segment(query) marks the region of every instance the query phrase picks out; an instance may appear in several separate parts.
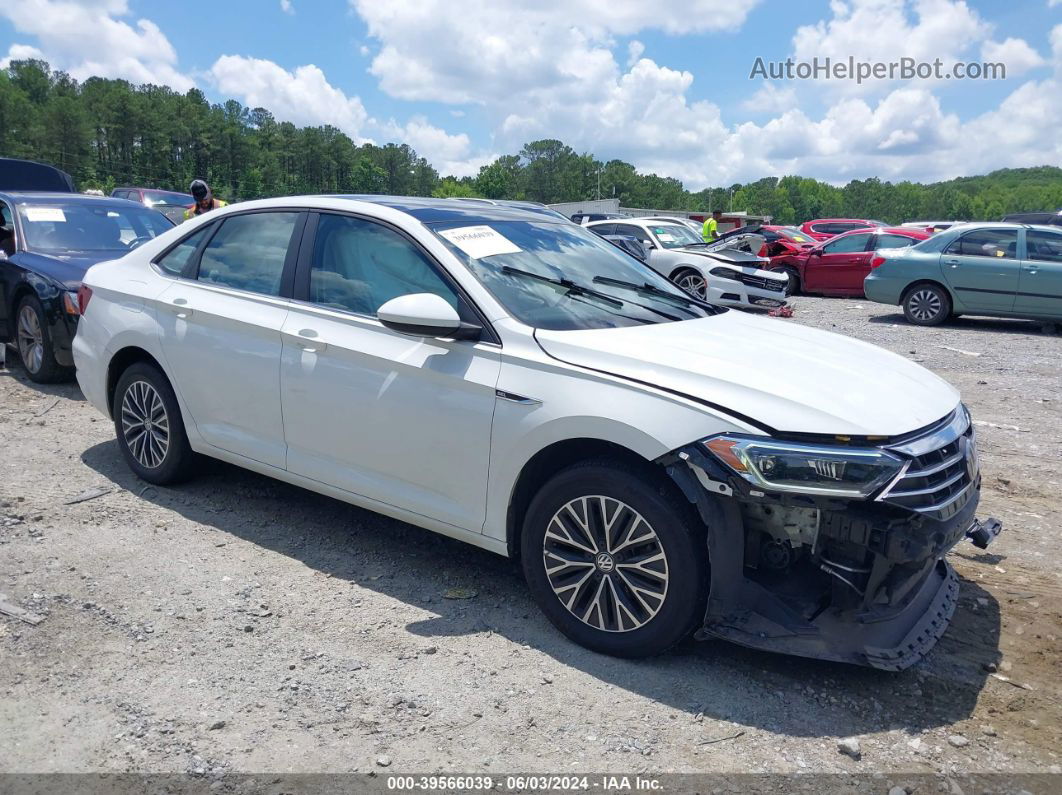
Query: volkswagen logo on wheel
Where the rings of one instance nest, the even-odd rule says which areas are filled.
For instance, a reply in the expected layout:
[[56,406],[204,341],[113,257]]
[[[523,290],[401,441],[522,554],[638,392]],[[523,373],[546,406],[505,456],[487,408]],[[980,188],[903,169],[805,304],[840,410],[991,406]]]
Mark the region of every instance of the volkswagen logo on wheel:
[[615,567],[615,563],[613,557],[609,554],[605,552],[600,552],[595,559],[595,564],[598,570],[603,573],[609,573],[613,571]]

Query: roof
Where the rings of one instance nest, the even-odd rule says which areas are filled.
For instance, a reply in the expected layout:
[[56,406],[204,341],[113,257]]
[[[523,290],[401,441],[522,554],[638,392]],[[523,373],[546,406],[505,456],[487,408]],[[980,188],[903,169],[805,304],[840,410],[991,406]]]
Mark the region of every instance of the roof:
[[14,158],[0,158],[0,189],[26,190],[43,189],[72,193],[74,189],[70,175],[48,164]]
[[97,196],[75,193],[22,191],[11,191],[0,193],[3,197],[15,204],[60,204],[83,203],[103,203],[113,205],[127,206],[131,204],[140,204],[124,199],[119,199],[107,196]]
[[407,214],[426,224],[456,221],[470,223],[488,221],[547,221],[560,223],[566,221],[547,208],[530,203],[502,203],[490,200],[372,195],[353,195],[330,195],[318,198],[353,200],[385,206]]

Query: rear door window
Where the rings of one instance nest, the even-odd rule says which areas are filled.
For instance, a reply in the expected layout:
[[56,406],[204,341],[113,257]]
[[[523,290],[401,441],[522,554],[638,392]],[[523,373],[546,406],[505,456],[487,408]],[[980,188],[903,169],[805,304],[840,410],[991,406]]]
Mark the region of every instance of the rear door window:
[[271,296],[279,296],[284,267],[293,233],[299,216],[298,212],[261,212],[227,217],[222,223],[221,227],[204,249],[199,266],[198,281]]
[[1027,248],[1027,259],[1038,261],[1062,263],[1062,234],[1033,230],[1028,230],[1026,234]]
[[839,238],[826,244],[823,249],[824,253],[828,254],[851,253],[866,251],[871,236],[868,232],[867,234],[855,234]]
[[877,245],[878,248],[900,248],[910,246],[917,242],[914,238],[901,235],[891,234],[878,234]]
[[182,241],[156,262],[157,266],[170,275],[177,276],[181,275],[188,266],[191,259],[202,242],[214,225],[208,224]]

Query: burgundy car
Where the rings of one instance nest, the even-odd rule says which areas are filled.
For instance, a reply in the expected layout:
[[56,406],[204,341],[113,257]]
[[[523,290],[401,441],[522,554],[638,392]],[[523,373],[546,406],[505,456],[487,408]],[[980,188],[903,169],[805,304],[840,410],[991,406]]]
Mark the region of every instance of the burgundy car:
[[871,227],[849,231],[804,250],[772,259],[769,269],[785,271],[789,276],[787,294],[806,293],[840,296],[864,296],[863,281],[871,271],[874,252],[879,249],[908,247],[931,236],[922,229],[903,227]]
[[818,241],[826,240],[852,230],[888,226],[884,222],[864,219],[828,218],[830,219],[818,219],[807,221],[800,227],[801,231]]

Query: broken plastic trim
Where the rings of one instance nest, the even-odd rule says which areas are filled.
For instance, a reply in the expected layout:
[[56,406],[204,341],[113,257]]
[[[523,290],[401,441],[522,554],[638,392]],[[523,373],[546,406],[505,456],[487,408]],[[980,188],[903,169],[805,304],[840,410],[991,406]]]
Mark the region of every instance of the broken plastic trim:
[[[977,496],[948,520],[935,520],[898,507],[865,500],[845,500],[772,494],[750,489],[696,443],[657,460],[697,510],[706,525],[711,585],[703,627],[694,636],[699,639],[720,638],[753,648],[813,658],[832,660],[897,671],[917,663],[933,646],[946,629],[957,604],[958,578],[942,556],[964,537],[986,546],[1000,533],[1001,525],[995,518],[979,522],[974,518]],[[872,561],[871,566],[854,566],[819,556],[828,574],[855,592],[856,604],[830,603],[811,615],[776,590],[749,577],[745,557],[747,534],[742,506],[749,504],[767,504],[780,508],[802,506],[819,510],[821,532],[829,542],[853,545]],[[886,605],[873,600],[887,585],[892,596]],[[865,576],[868,583],[862,588],[850,579]]]

